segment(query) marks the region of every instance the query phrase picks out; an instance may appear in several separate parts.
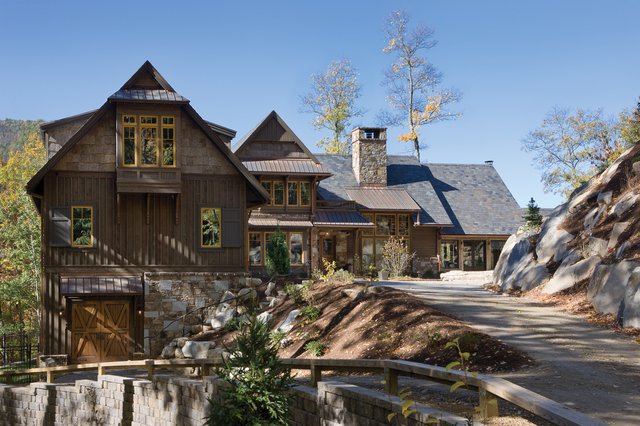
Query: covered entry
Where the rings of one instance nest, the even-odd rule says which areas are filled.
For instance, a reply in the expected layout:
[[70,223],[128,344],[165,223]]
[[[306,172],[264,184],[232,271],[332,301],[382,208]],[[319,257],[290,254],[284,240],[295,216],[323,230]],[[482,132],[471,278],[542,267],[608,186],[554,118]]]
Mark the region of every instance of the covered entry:
[[143,286],[141,277],[60,277],[60,291],[67,301],[67,328],[70,335],[69,357],[71,362],[76,363],[117,361],[131,359],[134,352],[140,351],[142,344],[141,340],[143,296]]

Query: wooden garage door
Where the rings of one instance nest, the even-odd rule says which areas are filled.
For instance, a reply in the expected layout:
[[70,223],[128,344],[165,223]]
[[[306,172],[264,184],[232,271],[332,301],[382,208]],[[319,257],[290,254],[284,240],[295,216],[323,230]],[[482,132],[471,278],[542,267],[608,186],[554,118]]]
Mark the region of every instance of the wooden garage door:
[[71,357],[72,361],[78,363],[116,361],[128,359],[132,344],[130,336],[131,332],[130,321],[130,300],[88,300],[75,302],[72,305],[71,331],[72,337],[72,350]]

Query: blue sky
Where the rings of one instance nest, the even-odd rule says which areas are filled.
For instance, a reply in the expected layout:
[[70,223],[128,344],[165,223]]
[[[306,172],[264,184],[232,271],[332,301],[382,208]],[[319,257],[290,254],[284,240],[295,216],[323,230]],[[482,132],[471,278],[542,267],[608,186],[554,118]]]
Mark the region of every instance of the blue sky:
[[[521,139],[539,124],[546,112],[554,106],[601,108],[611,116],[634,105],[640,93],[638,76],[640,69],[640,33],[637,26],[640,2],[631,0],[605,1],[538,0],[534,1],[333,1],[153,1],[104,2],[0,0],[2,53],[0,65],[0,118],[28,118],[56,119],[100,106],[148,58],[177,90],[190,99],[203,117],[236,130],[239,138],[274,108],[309,147],[323,136],[311,127],[312,116],[300,112],[299,96],[308,90],[311,73],[322,71],[332,59],[349,58],[357,68],[364,91],[359,103],[368,113],[354,124],[373,125],[378,112],[386,106],[384,89],[380,86],[383,71],[392,59],[384,53],[383,19],[394,9],[405,9],[416,21],[434,27],[439,44],[431,52],[431,59],[444,75],[444,83],[464,93],[456,109],[464,114],[458,121],[436,124],[423,131],[423,137],[430,145],[422,157],[432,162],[480,163],[491,159],[521,206],[532,196],[544,207],[556,205],[561,198],[543,193],[539,171],[531,165],[531,155],[521,151]],[[410,148],[395,140],[401,129],[390,130],[389,152],[408,153]]]

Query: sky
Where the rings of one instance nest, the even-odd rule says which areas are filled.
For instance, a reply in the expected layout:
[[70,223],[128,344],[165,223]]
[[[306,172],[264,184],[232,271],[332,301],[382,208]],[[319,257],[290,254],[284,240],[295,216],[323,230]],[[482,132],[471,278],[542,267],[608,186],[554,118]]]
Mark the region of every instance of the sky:
[[[633,107],[639,96],[640,38],[636,17],[640,16],[640,0],[587,0],[486,1],[468,0],[307,1],[112,1],[105,2],[0,0],[0,118],[52,120],[97,108],[148,59],[178,92],[190,99],[195,109],[206,119],[236,130],[238,139],[275,109],[307,146],[318,152],[315,143],[327,134],[313,130],[312,116],[301,112],[300,97],[309,90],[311,74],[322,72],[333,59],[349,58],[357,69],[363,92],[357,103],[367,111],[353,125],[377,126],[376,116],[387,106],[381,77],[393,58],[383,52],[385,18],[394,10],[406,10],[415,22],[434,28],[438,45],[428,53],[430,60],[444,74],[443,85],[458,89],[464,97],[454,108],[463,115],[457,120],[425,127],[421,136],[428,144],[422,160],[439,163],[481,163],[490,159],[522,207],[532,197],[543,207],[552,207],[563,201],[560,196],[543,193],[539,170],[532,163],[534,156],[521,150],[522,139],[539,124],[553,106],[599,109],[612,116]],[[402,128],[389,129],[388,151],[393,154],[411,154],[409,146],[396,140]]]

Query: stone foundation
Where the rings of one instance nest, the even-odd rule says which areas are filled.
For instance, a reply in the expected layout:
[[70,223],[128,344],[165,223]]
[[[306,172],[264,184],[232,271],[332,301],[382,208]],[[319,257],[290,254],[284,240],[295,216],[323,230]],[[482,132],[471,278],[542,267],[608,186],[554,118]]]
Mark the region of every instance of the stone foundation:
[[422,257],[416,256],[412,261],[411,269],[414,274],[416,274],[420,277],[425,277],[428,275],[433,275],[433,277],[437,277],[439,270],[438,257]]
[[145,356],[155,358],[159,356],[164,346],[174,338],[189,335],[193,326],[201,324],[205,318],[213,314],[225,291],[230,290],[236,292],[242,288],[262,284],[259,279],[249,278],[247,273],[220,273],[208,272],[192,273],[145,273],[144,344]]

